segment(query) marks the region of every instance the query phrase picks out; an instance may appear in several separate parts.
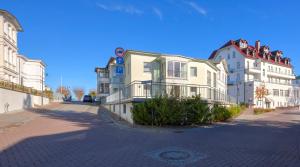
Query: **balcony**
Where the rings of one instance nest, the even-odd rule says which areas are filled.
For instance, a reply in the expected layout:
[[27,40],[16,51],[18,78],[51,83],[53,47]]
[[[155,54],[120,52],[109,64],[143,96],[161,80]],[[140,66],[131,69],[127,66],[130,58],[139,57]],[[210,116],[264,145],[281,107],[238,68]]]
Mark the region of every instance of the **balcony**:
[[279,77],[280,78],[295,79],[295,75],[291,74],[288,74],[284,72],[278,72],[277,70],[277,72],[270,70],[268,70],[267,73],[268,76]]
[[106,99],[107,104],[111,104],[121,102],[143,101],[147,99],[159,96],[163,96],[165,95],[174,97],[179,98],[186,98],[194,96],[200,96],[204,100],[213,102],[230,103],[235,103],[236,99],[227,95],[225,92],[221,92],[214,88],[206,85],[192,85],[184,84],[164,83],[158,82],[160,83],[144,83],[140,81],[136,81],[122,88],[120,92],[118,91],[109,95]]
[[259,74],[261,73],[261,68],[259,67],[251,67],[246,69],[248,73],[252,73]]

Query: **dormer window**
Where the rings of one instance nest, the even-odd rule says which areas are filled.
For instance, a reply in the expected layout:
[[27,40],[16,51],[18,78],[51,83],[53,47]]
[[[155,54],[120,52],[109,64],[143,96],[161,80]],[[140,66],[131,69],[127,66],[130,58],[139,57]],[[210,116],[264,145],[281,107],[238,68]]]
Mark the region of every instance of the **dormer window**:
[[247,48],[247,42],[244,40],[240,40],[240,44],[239,42],[240,48],[245,49],[243,48]]
[[256,51],[254,50],[253,49],[252,56],[255,57]]

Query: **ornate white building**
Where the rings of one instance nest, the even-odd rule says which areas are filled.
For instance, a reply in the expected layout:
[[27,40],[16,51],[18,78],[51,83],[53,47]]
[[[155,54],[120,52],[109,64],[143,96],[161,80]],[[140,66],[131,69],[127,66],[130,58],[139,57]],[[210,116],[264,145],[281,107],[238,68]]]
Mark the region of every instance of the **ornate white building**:
[[22,32],[23,30],[21,26],[16,17],[7,11],[0,9],[0,80],[4,80],[29,87],[39,90],[44,90],[45,74],[45,67],[44,63],[40,60],[34,60],[26,58],[25,56],[19,55],[17,41],[18,37],[18,32]]
[[[209,59],[215,60],[226,59],[229,71],[228,78],[228,94],[237,97],[237,103],[247,103],[256,107],[271,108],[292,106],[297,105],[297,95],[300,88],[291,82],[296,78],[289,58],[283,56],[283,52],[278,50],[273,51],[272,52],[268,46],[261,46],[260,41],[256,41],[255,46],[249,45],[247,41],[242,39],[237,40],[231,40],[217,50],[213,52]],[[266,96],[263,98],[258,98],[256,91],[261,88],[264,87],[266,91]]]

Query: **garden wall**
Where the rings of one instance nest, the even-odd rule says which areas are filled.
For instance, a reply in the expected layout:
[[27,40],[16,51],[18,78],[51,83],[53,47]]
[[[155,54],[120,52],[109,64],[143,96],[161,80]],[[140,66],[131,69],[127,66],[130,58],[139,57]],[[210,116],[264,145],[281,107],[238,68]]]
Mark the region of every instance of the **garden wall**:
[[[42,97],[21,92],[11,90],[0,88],[0,114],[24,109],[28,108],[32,108],[36,105],[42,105]],[[44,97],[43,99],[43,103],[44,105],[49,104],[49,98]]]

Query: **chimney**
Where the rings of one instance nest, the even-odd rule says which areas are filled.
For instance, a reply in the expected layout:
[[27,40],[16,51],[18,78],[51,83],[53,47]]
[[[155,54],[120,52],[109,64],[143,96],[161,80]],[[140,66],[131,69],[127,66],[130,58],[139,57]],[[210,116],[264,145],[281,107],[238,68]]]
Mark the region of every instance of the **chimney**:
[[260,40],[257,40],[255,43],[255,47],[258,53],[260,50]]

